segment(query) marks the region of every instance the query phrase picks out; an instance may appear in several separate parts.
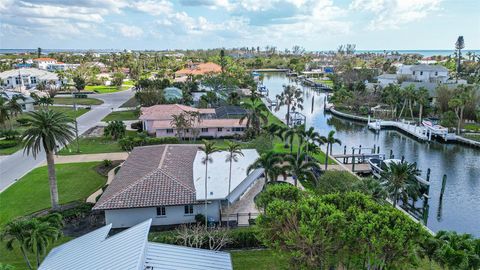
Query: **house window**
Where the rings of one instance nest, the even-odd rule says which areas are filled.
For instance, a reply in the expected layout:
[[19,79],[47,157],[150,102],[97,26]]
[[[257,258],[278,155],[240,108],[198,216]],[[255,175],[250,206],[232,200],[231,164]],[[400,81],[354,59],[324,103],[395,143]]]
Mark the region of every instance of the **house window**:
[[201,132],[208,132],[208,128],[201,128]]
[[21,83],[21,78],[19,77],[15,77],[15,81],[16,85],[20,85]]
[[173,133],[173,129],[168,129],[167,128],[166,133]]
[[438,72],[435,72],[435,76],[438,76]]
[[163,206],[159,207],[157,207],[156,210],[157,216],[166,216],[166,208]]
[[415,71],[413,71],[413,75],[415,75]]
[[8,79],[7,81],[7,85],[10,85],[10,81]]
[[244,131],[245,128],[243,127],[233,127],[232,131],[233,130],[235,132],[240,132]]
[[24,112],[26,109],[26,105],[25,104],[21,104],[21,107]]
[[193,205],[185,205],[184,209],[184,213],[187,215],[193,214]]
[[37,83],[36,78],[37,77],[30,77],[31,84],[36,84]]
[[187,133],[191,131],[189,129],[185,129],[185,133]]
[[218,132],[222,132],[223,130],[223,128],[218,128],[218,130],[217,128]]
[[421,71],[420,74],[421,77],[423,75],[423,71]]

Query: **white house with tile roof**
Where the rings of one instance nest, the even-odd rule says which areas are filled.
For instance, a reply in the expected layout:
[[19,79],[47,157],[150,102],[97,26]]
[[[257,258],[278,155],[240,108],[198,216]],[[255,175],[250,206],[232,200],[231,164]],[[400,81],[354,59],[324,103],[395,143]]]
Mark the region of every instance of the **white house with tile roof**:
[[146,219],[152,218],[152,225],[175,225],[195,222],[195,214],[207,215],[208,219],[215,222],[220,221],[222,206],[235,201],[263,174],[263,169],[257,169],[247,174],[247,169],[259,156],[255,149],[243,149],[244,156],[239,156],[237,162],[232,163],[232,178],[230,192],[228,190],[229,165],[226,161],[227,152],[221,151],[212,155],[212,161],[209,165],[207,187],[208,212],[206,214],[204,208],[205,196],[205,166],[202,161],[204,153],[198,150],[199,145],[161,145],[138,147],[134,149],[92,210],[101,210],[105,212],[106,223],[111,223],[113,228],[130,227]]
[[70,241],[51,250],[40,266],[38,270],[51,270],[62,269],[81,270],[104,269],[141,270],[193,269],[202,270],[216,269],[221,270],[233,270],[230,254],[226,252],[215,251],[172,245],[148,242],[148,235],[152,222],[151,218],[147,220],[119,233],[109,236],[113,224],[110,224]]

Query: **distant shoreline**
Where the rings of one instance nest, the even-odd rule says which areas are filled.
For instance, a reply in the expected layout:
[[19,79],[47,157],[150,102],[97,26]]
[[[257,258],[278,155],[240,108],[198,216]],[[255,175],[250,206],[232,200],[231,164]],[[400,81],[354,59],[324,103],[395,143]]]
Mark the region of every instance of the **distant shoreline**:
[[[452,49],[448,50],[356,50],[355,52],[356,54],[369,53],[373,53],[382,54],[387,51],[389,54],[393,52],[397,52],[401,54],[420,54],[427,57],[438,55],[447,56],[453,54],[455,50]],[[123,52],[123,49],[42,49],[42,53],[46,54],[51,53],[65,52],[76,53],[84,53],[89,52],[100,53],[104,53]],[[0,54],[8,54],[29,53],[27,52],[34,53],[38,52],[36,48],[31,49],[0,49]],[[177,50],[133,50],[131,51],[158,52],[173,52]],[[480,54],[480,49],[466,49],[462,51],[464,56],[468,51],[473,52],[476,54]],[[318,52],[329,52],[328,50]]]

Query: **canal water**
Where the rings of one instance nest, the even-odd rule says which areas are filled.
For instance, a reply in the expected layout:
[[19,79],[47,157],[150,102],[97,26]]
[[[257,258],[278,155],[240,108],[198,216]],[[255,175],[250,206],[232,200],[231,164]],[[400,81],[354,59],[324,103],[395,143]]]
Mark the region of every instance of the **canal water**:
[[[316,131],[325,136],[331,130],[336,130],[336,137],[342,141],[342,146],[334,145],[334,153],[343,153],[343,147],[347,145],[347,153],[351,153],[352,147],[367,147],[380,146],[380,152],[388,155],[392,149],[395,158],[405,157],[408,162],[416,162],[424,178],[428,168],[432,169],[430,178],[431,184],[430,191],[429,212],[427,226],[432,230],[436,232],[440,230],[452,230],[463,233],[470,233],[480,238],[480,150],[457,144],[444,144],[437,142],[420,142],[394,130],[385,130],[375,133],[367,128],[366,124],[354,122],[333,116],[323,111],[325,94],[300,85],[286,77],[284,73],[264,73],[263,83],[269,91],[268,95],[270,99],[274,100],[277,94],[281,93],[283,89],[282,85],[288,84],[295,85],[304,91],[304,97],[303,110],[298,110],[306,116],[306,125],[315,127]],[[443,200],[439,200],[443,174],[447,174],[447,182]],[[284,119],[286,114],[286,108],[281,108],[275,114],[280,118]]]

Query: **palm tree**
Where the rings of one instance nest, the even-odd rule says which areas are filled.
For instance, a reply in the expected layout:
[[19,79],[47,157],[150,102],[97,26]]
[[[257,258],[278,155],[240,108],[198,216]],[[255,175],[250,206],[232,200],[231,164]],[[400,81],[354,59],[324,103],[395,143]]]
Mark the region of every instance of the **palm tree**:
[[252,164],[247,168],[247,173],[249,173],[253,170],[259,168],[264,168],[265,181],[266,183],[270,181],[276,181],[278,176],[282,174],[282,164],[283,160],[281,156],[272,151],[263,154]]
[[28,269],[33,269],[31,265],[30,261],[27,255],[27,249],[26,240],[28,236],[28,230],[30,225],[28,220],[22,219],[17,219],[19,220],[14,220],[8,223],[3,229],[0,235],[1,240],[6,243],[6,248],[13,251],[15,244],[18,244],[23,257],[27,265]]
[[176,129],[176,135],[178,136],[179,140],[183,140],[184,138],[184,131],[188,128],[189,124],[188,122],[189,122],[186,116],[187,115],[183,113],[179,113],[181,114],[172,115],[172,119],[170,123],[171,126]]
[[240,156],[244,156],[244,155],[241,149],[241,145],[238,143],[230,141],[228,141],[227,144],[227,149],[226,149],[228,153],[226,158],[226,162],[229,162],[229,177],[228,194],[230,194],[231,188],[231,181],[232,167],[232,163],[238,161],[238,157]]
[[421,123],[422,122],[423,112],[424,107],[428,105],[430,96],[428,91],[429,90],[424,87],[423,86],[418,88],[416,95],[416,101],[419,105],[419,123]]
[[10,118],[10,107],[7,99],[1,96],[0,97],[0,123],[5,127],[6,127],[6,123]]
[[297,137],[299,133],[299,129],[295,127],[287,127],[284,132],[283,135],[283,136],[285,139],[285,141],[288,141],[288,144],[290,148],[290,154],[293,154],[293,144],[295,137]]
[[301,90],[292,85],[283,85],[284,90],[283,91],[280,95],[277,95],[277,99],[280,100],[278,106],[274,109],[278,111],[282,106],[287,106],[287,112],[286,116],[287,126],[290,126],[290,111],[295,109],[298,108],[303,110],[303,94]]
[[254,134],[257,135],[260,131],[262,125],[266,125],[268,122],[268,117],[264,110],[266,110],[265,106],[262,102],[257,99],[255,99],[250,102],[245,102],[243,106],[248,112],[241,118],[239,123],[242,124],[246,119],[246,125],[247,129],[251,127],[254,131]]
[[13,95],[9,102],[10,111],[11,115],[15,117],[19,114],[22,113],[22,104],[21,104],[17,101],[20,100],[25,101],[25,97],[21,95],[17,94]]
[[326,143],[327,143],[326,151],[325,164],[325,171],[326,171],[328,167],[329,153],[332,154],[333,150],[333,146],[334,144],[338,144],[341,145],[342,143],[340,140],[334,137],[335,133],[335,131],[331,130],[328,134],[328,136],[326,137],[321,137],[321,139],[320,140]]
[[54,160],[54,152],[57,146],[57,144],[61,146],[66,146],[75,139],[75,129],[73,125],[73,120],[62,113],[47,109],[43,109],[38,111],[29,113],[26,120],[30,127],[25,131],[22,137],[22,140],[24,144],[24,153],[30,154],[31,152],[35,159],[37,155],[43,149],[45,151],[47,160],[51,201],[52,207],[54,210],[58,209],[58,194]]
[[306,153],[301,153],[297,156],[288,155],[283,159],[289,164],[285,165],[285,170],[291,174],[294,179],[294,185],[298,187],[298,180],[308,180],[316,183],[317,178],[313,170],[314,169],[320,170],[318,163],[314,161],[308,161]]
[[455,48],[457,51],[457,56],[456,77],[458,81],[459,72],[460,73],[461,71],[461,50],[465,47],[464,40],[463,36],[459,36],[455,44]]
[[392,162],[384,167],[383,170],[384,170],[381,174],[381,180],[383,185],[385,186],[386,190],[393,199],[393,206],[395,207],[400,196],[404,202],[407,202],[409,197],[410,197],[416,200],[420,192],[419,190],[420,188],[419,184],[416,178],[420,173],[415,164],[406,162]]
[[215,141],[211,141],[203,140],[204,146],[199,146],[199,150],[205,154],[205,157],[202,158],[202,163],[205,164],[205,225],[207,228],[208,224],[208,207],[207,203],[208,203],[207,197],[208,191],[208,186],[207,182],[208,178],[208,163],[212,163],[213,161],[212,157],[211,156],[212,154],[219,151],[219,150],[215,145]]
[[105,127],[104,132],[104,136],[110,136],[113,140],[117,140],[124,137],[126,132],[126,127],[123,121],[117,120],[113,120],[115,121],[109,121],[107,127]]
[[300,134],[303,136],[303,141],[305,142],[306,150],[307,155],[309,152],[309,146],[312,144],[322,145],[324,142],[323,138],[320,136],[318,132],[317,133],[313,127],[311,127],[307,130],[306,130]]
[[25,240],[27,248],[34,253],[36,258],[37,266],[38,268],[40,265],[40,255],[44,256],[49,245],[57,240],[61,235],[60,229],[53,225],[48,222],[42,222],[36,219],[32,219],[30,222],[30,230],[28,235]]

